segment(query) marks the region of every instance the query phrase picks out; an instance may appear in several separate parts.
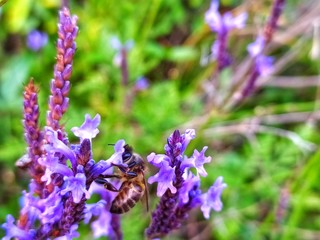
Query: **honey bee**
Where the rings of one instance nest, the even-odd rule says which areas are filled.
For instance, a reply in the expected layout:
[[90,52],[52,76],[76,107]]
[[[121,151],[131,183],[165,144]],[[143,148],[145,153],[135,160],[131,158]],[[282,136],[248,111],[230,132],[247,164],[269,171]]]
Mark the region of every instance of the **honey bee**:
[[[106,175],[102,175],[95,181],[100,184],[103,184],[105,188],[111,191],[118,192],[117,196],[115,198],[111,203],[110,212],[116,214],[120,214],[125,213],[135,206],[138,201],[142,199],[144,195],[146,198],[147,212],[149,207],[148,204],[148,190],[144,174],[145,168],[145,163],[141,156],[133,152],[132,147],[127,144],[124,147],[124,151],[122,155],[122,161],[128,165],[128,167],[121,166],[113,164],[119,168],[120,172],[119,174]],[[122,183],[122,184],[118,191],[112,184],[104,178],[111,178],[113,177],[118,178]]]

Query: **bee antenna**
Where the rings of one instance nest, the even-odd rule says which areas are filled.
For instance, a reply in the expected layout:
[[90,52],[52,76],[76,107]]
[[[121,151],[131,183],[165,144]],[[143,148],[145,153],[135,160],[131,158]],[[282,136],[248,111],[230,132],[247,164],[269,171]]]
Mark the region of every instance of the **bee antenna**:
[[107,145],[111,146],[115,146],[115,144],[110,144],[110,143]]

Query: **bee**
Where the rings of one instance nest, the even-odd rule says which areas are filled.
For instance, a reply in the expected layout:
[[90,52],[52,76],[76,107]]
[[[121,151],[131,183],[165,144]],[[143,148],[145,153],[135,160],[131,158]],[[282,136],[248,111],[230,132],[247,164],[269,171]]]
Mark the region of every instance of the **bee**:
[[[120,165],[113,165],[119,168],[120,172],[119,174],[106,175],[102,175],[95,181],[100,184],[103,184],[105,188],[111,191],[118,192],[117,196],[114,199],[111,204],[110,212],[116,214],[120,214],[125,213],[135,206],[138,201],[142,199],[144,195],[146,198],[147,212],[149,208],[148,203],[148,190],[144,173],[145,171],[145,163],[142,157],[138,154],[133,152],[133,148],[127,144],[124,147],[124,151],[122,155],[122,159],[123,163],[126,163],[128,167],[124,167]],[[122,184],[118,191],[112,184],[104,178],[112,178],[112,177],[120,179]]]

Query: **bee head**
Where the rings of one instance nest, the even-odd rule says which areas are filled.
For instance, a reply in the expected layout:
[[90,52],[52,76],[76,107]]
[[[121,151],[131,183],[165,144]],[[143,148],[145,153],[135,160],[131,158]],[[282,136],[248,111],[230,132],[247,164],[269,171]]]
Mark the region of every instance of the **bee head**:
[[127,144],[124,147],[124,151],[122,155],[122,159],[124,163],[130,160],[133,154],[133,148]]

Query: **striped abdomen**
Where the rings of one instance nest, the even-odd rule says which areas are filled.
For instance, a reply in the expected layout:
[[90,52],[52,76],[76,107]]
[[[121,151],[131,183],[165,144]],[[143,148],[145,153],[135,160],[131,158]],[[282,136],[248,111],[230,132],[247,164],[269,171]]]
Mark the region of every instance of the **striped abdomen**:
[[130,180],[132,181],[127,181],[123,182],[121,186],[118,194],[113,201],[110,210],[111,213],[120,214],[127,212],[132,208],[133,208],[138,201],[143,197],[145,191],[145,187],[143,183],[143,182],[136,181]]

